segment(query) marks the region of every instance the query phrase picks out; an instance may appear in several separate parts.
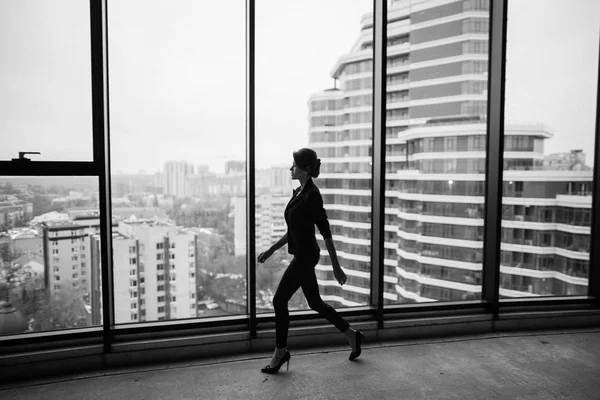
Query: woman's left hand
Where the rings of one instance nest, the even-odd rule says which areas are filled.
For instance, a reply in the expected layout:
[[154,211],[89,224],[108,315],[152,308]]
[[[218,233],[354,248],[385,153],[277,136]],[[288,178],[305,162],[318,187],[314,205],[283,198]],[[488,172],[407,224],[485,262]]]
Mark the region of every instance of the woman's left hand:
[[348,278],[340,266],[337,267],[333,269],[334,275],[336,279],[340,285],[344,285],[346,283],[347,279]]

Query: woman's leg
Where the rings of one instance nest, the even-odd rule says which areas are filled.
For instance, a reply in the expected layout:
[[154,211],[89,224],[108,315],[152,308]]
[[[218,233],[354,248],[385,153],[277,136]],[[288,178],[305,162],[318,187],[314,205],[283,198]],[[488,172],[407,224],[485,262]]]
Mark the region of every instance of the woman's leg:
[[357,331],[350,327],[350,326],[334,308],[323,302],[318,291],[318,285],[314,268],[315,262],[310,270],[306,274],[306,278],[302,284],[302,288],[310,308],[318,312],[334,325],[341,332],[345,335],[352,349],[351,360],[356,358],[360,354],[360,350],[357,354]]
[[304,278],[301,286],[309,306],[312,310],[316,311],[334,325],[341,332],[346,332],[351,327],[334,308],[323,302],[318,290],[318,285],[314,267],[318,261],[318,258],[317,261],[304,271]]
[[309,266],[300,261],[297,257],[294,257],[284,273],[277,288],[273,301],[276,317],[276,347],[283,350],[287,345],[287,340],[289,325],[289,319],[288,302],[301,285],[303,279],[303,275]]

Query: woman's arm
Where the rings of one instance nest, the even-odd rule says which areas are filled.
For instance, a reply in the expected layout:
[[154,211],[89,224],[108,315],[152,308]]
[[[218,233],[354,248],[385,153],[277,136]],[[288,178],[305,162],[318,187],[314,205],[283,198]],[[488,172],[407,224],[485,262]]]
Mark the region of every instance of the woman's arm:
[[285,245],[288,241],[287,237],[287,233],[285,233],[274,245],[273,244],[269,250],[272,254],[274,252]]
[[258,261],[262,263],[266,261],[274,252],[283,246],[288,243],[287,237],[287,233],[286,233],[273,245],[266,251],[261,253],[258,257]]
[[312,203],[310,209],[312,212],[312,217],[320,232],[325,242],[332,263],[334,275],[337,281],[342,285],[346,283],[347,277],[340,265],[337,256],[326,211],[324,208],[322,197],[320,192],[314,192],[310,194]]
[[332,238],[324,238],[326,245],[332,263],[334,275],[336,279],[341,285],[345,284],[347,280],[347,276],[343,271],[339,263],[333,240]]

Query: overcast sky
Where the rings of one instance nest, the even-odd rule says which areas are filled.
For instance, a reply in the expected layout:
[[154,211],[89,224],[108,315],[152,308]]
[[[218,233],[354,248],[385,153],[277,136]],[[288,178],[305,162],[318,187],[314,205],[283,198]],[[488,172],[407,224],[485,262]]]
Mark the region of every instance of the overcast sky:
[[[245,159],[245,1],[155,0],[109,0],[110,107],[112,166],[114,172],[160,171],[165,160],[185,160],[197,166],[204,163],[219,172],[227,159]],[[91,160],[91,123],[89,29],[89,2],[77,0],[0,0],[0,159],[14,158],[19,150],[42,151],[41,160]],[[553,128],[556,137],[546,142],[546,153],[582,148],[588,153],[588,164],[592,163],[597,78],[600,2],[595,0],[510,0],[509,17],[506,113],[507,120],[541,122]],[[257,0],[256,65],[256,159],[258,167],[291,163],[291,151],[308,144],[307,101],[311,94],[332,86],[331,70],[338,58],[349,51],[359,34],[361,16],[372,9],[370,0]]]

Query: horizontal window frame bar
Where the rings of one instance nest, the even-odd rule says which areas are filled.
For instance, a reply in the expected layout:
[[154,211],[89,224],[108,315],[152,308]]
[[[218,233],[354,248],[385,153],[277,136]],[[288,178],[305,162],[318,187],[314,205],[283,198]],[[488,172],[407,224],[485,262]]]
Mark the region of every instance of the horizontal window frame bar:
[[[87,339],[92,339],[96,338],[99,340],[99,344],[102,344],[103,332],[102,326],[93,326],[95,327],[75,328],[60,330],[51,330],[40,332],[24,333],[0,336],[0,347],[10,347],[24,345],[35,344],[52,343],[64,341],[67,343],[71,343],[78,340]],[[0,356],[6,353],[2,350],[0,350]]]
[[[359,306],[361,307],[336,309],[337,313],[344,317],[367,316],[375,318],[377,311],[377,307],[367,306]],[[289,319],[291,322],[298,321],[308,321],[324,318],[315,311],[311,310],[299,310],[290,312]],[[275,314],[272,312],[257,314],[256,318],[258,324],[265,324],[275,322]]]
[[156,321],[139,323],[139,322],[127,324],[116,324],[111,330],[114,340],[119,336],[123,336],[144,333],[154,333],[172,331],[177,331],[224,327],[239,325],[243,325],[248,328],[250,319],[250,315],[240,315],[236,316],[230,316],[189,319]]
[[500,308],[505,309],[521,307],[533,307],[540,306],[538,307],[553,306],[578,305],[585,305],[596,306],[596,299],[588,296],[568,296],[560,297],[546,296],[548,297],[525,298],[503,299],[498,300]]
[[443,302],[431,303],[414,303],[385,305],[384,308],[384,314],[387,318],[392,315],[405,314],[420,312],[420,313],[433,312],[455,311],[459,312],[469,310],[481,310],[485,312],[491,312],[491,304],[484,301],[472,300],[474,301]]
[[[136,340],[135,336],[150,334],[163,334],[159,339],[166,340],[187,335],[219,334],[219,328],[238,326],[244,328],[229,332],[250,332],[250,315],[215,317],[200,319],[169,320],[121,325],[116,325],[110,329],[113,343],[120,343],[130,340]],[[470,315],[476,312],[486,315],[493,315],[491,303],[483,301],[442,302],[434,304],[406,304],[386,305],[384,309],[384,321],[419,317],[428,318],[447,318],[449,310],[453,316]],[[85,328],[77,328],[65,330],[39,332],[23,334],[0,336],[0,345],[10,351],[0,351],[0,356],[11,354],[10,348],[29,345],[52,348],[52,344],[64,343],[64,347],[70,347],[74,342],[89,339],[98,339],[98,345],[102,345],[103,335],[103,326]],[[597,308],[596,298],[584,296],[571,297],[555,297],[528,299],[500,299],[500,315],[518,311],[532,312],[541,311],[553,311],[546,308],[550,306],[563,306],[554,311],[559,311],[566,309],[584,311]],[[344,317],[368,317],[365,322],[377,322],[377,308],[368,306],[336,310]],[[324,320],[317,312],[310,310],[290,312],[290,322],[305,322],[321,320],[315,326],[321,325]],[[263,326],[273,324],[275,320],[274,312],[256,315],[258,330],[271,328]]]
[[88,176],[92,176],[99,177],[102,171],[101,164],[91,161],[36,161],[26,162],[0,161],[0,176],[53,176],[60,177],[75,176],[79,177]]

